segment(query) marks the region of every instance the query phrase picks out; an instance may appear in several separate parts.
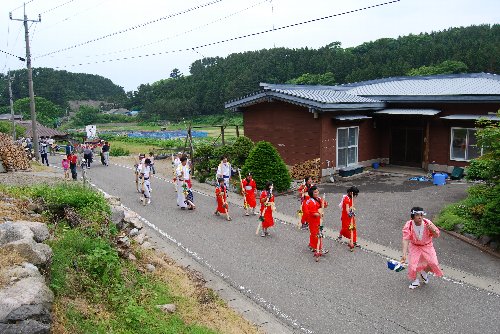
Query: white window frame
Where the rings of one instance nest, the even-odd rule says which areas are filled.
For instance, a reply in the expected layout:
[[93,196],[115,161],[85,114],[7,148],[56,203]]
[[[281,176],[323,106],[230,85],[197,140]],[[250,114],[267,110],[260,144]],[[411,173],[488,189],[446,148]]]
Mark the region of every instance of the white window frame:
[[[471,128],[455,127],[451,127],[450,141],[449,152],[450,160],[457,161],[465,161],[467,162],[474,158],[469,159],[469,131],[472,130],[477,132],[478,128]],[[454,130],[467,130],[466,134],[465,153],[465,158],[466,159],[453,157],[453,148],[454,134]],[[480,156],[484,155],[483,154],[483,148],[481,148],[480,151]]]
[[[338,169],[355,165],[357,165],[359,160],[359,135],[360,133],[359,126],[353,126],[349,127],[341,127],[337,128],[336,137],[336,168]],[[339,130],[343,130],[347,129],[347,131],[349,135],[349,129],[353,129],[356,128],[357,130],[356,143],[355,145],[349,145],[341,148],[343,149],[347,148],[347,153],[349,150],[349,148],[356,147],[356,157],[355,162],[346,164],[348,165],[346,166],[339,166],[339,160],[338,162],[339,154]],[[346,157],[348,162],[348,152]],[[347,141],[348,142],[349,137],[348,135]]]

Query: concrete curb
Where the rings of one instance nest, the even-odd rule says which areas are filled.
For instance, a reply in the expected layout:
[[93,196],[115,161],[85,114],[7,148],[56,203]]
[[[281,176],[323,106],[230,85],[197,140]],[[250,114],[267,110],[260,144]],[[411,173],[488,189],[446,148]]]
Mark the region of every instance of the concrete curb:
[[496,257],[500,259],[500,252],[498,252],[484,245],[459,233],[452,231],[445,230],[441,228],[440,227],[440,231],[441,231],[456,238],[469,244],[479,249],[484,252]]

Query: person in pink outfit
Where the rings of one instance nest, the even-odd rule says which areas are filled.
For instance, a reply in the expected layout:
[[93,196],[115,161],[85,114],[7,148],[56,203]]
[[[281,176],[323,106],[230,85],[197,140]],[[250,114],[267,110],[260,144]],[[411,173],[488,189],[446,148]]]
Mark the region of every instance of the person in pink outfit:
[[408,262],[408,278],[413,281],[408,288],[414,289],[420,286],[420,278],[424,284],[429,284],[429,279],[428,272],[432,272],[436,277],[441,277],[443,274],[440,268],[435,250],[433,244],[433,238],[439,237],[440,233],[439,229],[429,220],[422,216],[427,215],[421,207],[413,207],[411,210],[411,220],[405,223],[403,230],[403,240],[402,244],[403,252],[403,256],[400,262],[404,263],[409,255]]
[[64,178],[65,180],[69,180],[69,170],[70,164],[69,160],[65,157],[62,161],[62,167],[64,171]]

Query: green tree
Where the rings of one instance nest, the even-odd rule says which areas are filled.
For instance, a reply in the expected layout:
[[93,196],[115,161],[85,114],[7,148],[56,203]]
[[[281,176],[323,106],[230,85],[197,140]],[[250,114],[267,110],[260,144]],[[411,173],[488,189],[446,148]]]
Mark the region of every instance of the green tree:
[[[4,133],[10,135],[12,134],[12,123],[7,121],[0,121],[0,133]],[[25,128],[18,125],[15,125],[16,135],[16,139],[25,135]]]
[[278,152],[271,143],[264,141],[259,141],[250,152],[242,169],[243,175],[251,172],[259,189],[263,189],[267,181],[272,181],[274,185],[274,189],[280,192],[286,191],[290,188],[291,178],[286,165]]
[[410,76],[423,76],[443,74],[450,74],[463,73],[467,72],[468,68],[466,64],[460,61],[447,60],[435,66],[423,66],[419,68],[410,70],[407,74]]
[[[35,102],[36,118],[38,122],[48,127],[54,127],[56,120],[60,117],[64,116],[64,110],[60,107],[48,100],[44,98],[40,97],[35,97]],[[16,114],[22,114],[24,120],[31,119],[30,104],[30,98],[23,98],[14,102],[14,109]]]
[[232,165],[236,167],[240,167],[244,165],[247,158],[254,145],[253,141],[247,137],[243,136],[237,138],[233,145],[232,144],[231,161]]
[[336,85],[336,82],[333,73],[329,72],[328,72],[324,74],[312,74],[308,73],[304,74],[297,78],[288,81],[286,82],[290,84],[303,85]]

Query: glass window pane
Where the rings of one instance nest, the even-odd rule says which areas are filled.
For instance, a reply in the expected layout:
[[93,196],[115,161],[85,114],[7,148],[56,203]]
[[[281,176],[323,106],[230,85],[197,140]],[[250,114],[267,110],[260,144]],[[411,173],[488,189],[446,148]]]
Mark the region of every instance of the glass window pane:
[[353,146],[357,145],[357,134],[358,128],[354,127],[355,128],[349,128],[349,146]]
[[452,129],[452,141],[451,158],[454,159],[466,159],[466,141],[467,129]]
[[344,148],[342,149],[339,148],[338,151],[338,164],[337,166],[338,168],[347,166],[347,149]]
[[467,156],[467,160],[478,158],[481,154],[481,149],[477,145],[476,130],[474,129],[469,129],[468,132],[468,139]]
[[339,149],[340,148],[347,147],[347,135],[348,129],[339,129],[338,132],[337,144]]
[[357,162],[357,147],[352,147],[348,149],[348,164],[356,164]]

